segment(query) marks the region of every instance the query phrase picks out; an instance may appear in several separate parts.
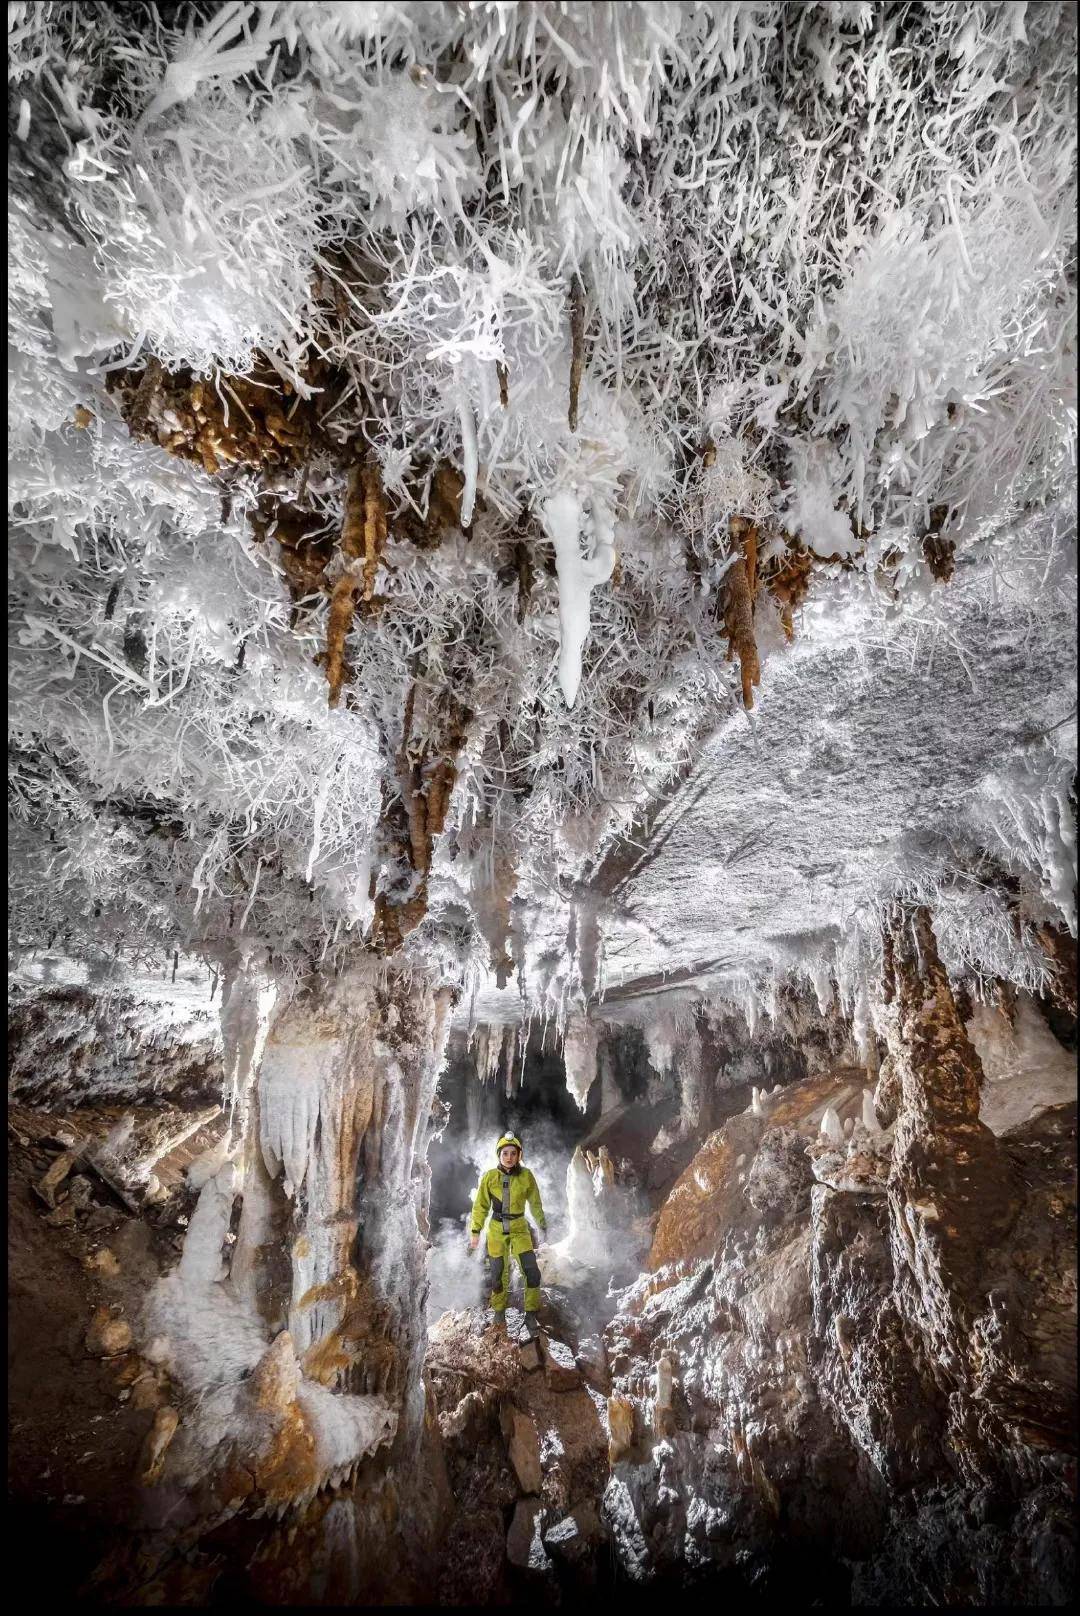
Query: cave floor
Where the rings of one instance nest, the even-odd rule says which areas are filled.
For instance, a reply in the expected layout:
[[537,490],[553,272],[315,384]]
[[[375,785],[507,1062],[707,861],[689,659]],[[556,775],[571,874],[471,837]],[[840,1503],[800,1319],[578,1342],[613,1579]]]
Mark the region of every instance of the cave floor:
[[[87,1352],[86,1333],[99,1308],[108,1308],[116,1318],[131,1317],[139,1302],[153,1258],[148,1249],[149,1226],[118,1207],[96,1206],[82,1219],[48,1224],[49,1211],[33,1190],[58,1152],[33,1143],[24,1146],[9,1136],[8,1185],[8,1378],[9,1424],[8,1459],[9,1518],[22,1549],[41,1549],[40,1563],[48,1563],[53,1596],[60,1601],[86,1596],[85,1585],[110,1545],[129,1534],[134,1512],[133,1484],[140,1448],[154,1419],[147,1397],[127,1384],[135,1359],[125,1352],[105,1359]],[[118,1260],[119,1272],[107,1276],[99,1265],[106,1248]]]

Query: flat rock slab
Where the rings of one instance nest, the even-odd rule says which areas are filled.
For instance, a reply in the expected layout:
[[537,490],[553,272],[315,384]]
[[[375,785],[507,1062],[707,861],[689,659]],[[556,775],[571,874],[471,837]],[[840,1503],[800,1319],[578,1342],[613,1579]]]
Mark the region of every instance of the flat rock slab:
[[541,1535],[541,1526],[543,1507],[539,1498],[525,1498],[517,1503],[507,1538],[506,1552],[509,1563],[522,1570],[545,1572],[551,1569],[552,1563],[544,1547]]
[[508,1442],[509,1459],[522,1492],[526,1494],[540,1494],[542,1475],[539,1440],[534,1420],[527,1414],[515,1409],[510,1418],[511,1431]]
[[571,1563],[587,1559],[601,1535],[602,1529],[595,1503],[586,1499],[553,1526],[544,1531],[543,1539],[546,1550],[558,1559]]
[[540,1349],[536,1340],[530,1340],[519,1345],[519,1356],[522,1367],[527,1371],[533,1371],[541,1367],[541,1358]]
[[570,1348],[563,1343],[541,1336],[540,1348],[547,1385],[554,1391],[573,1391],[582,1386],[582,1375],[576,1364]]

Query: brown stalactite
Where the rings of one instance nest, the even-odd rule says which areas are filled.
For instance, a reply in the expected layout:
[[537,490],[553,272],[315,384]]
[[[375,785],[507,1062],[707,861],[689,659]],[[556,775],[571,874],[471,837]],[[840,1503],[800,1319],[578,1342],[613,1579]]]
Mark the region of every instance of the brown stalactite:
[[430,862],[430,840],[427,833],[427,804],[422,790],[421,769],[413,760],[410,749],[410,742],[417,691],[415,680],[407,693],[403,720],[401,745],[397,760],[398,780],[408,820],[408,853],[413,870],[422,876],[426,875]]
[[365,554],[366,522],[366,492],[363,480],[366,467],[357,463],[348,470],[344,497],[342,524],[339,541],[339,551],[347,562],[359,561]]
[[789,537],[787,551],[782,557],[763,568],[759,576],[763,586],[779,606],[781,622],[788,642],[794,638],[794,614],[808,593],[813,563],[812,555],[795,540]]
[[949,506],[939,503],[930,508],[928,527],[922,539],[922,550],[932,575],[937,582],[948,583],[952,579],[955,569],[955,539],[942,535],[941,530],[950,515]]
[[522,540],[517,540],[514,549],[514,556],[518,580],[517,620],[519,624],[523,623],[527,612],[534,579],[534,572],[528,545]]
[[333,588],[327,622],[327,645],[325,655],[325,666],[329,689],[328,704],[332,709],[338,706],[342,689],[348,678],[348,670],[345,649],[347,638],[352,626],[361,585],[352,571],[347,571],[339,577]]
[[142,376],[135,388],[127,417],[130,431],[134,437],[151,437],[158,401],[163,387],[164,373],[161,362],[152,354],[148,359]]
[[752,606],[756,598],[758,587],[757,562],[758,546],[758,531],[756,526],[752,524],[747,529],[743,538],[743,547],[746,569],[747,583],[750,599]]
[[387,539],[387,523],[385,499],[378,466],[370,461],[363,466],[360,474],[363,494],[363,527],[364,555],[362,600],[372,602],[377,571]]
[[753,625],[753,592],[751,577],[756,575],[757,531],[755,526],[739,516],[731,519],[730,536],[739,553],[725,575],[722,607],[725,628],[729,639],[729,650],[739,659],[743,704],[748,711],[753,707],[753,688],[760,683],[760,666]]
[[579,393],[584,367],[584,335],[585,321],[584,288],[579,276],[575,274],[572,278],[570,292],[571,361],[569,391],[568,422],[571,431],[576,432],[578,424]]
[[476,907],[477,921],[489,949],[490,966],[500,988],[505,986],[514,969],[511,941],[511,903],[516,893],[517,881],[517,867],[512,853],[498,845],[493,862],[491,887],[478,896]]
[[426,735],[418,743],[413,736],[415,710],[421,690],[415,679],[406,696],[401,739],[394,762],[398,788],[397,802],[384,804],[383,828],[391,846],[408,865],[417,877],[400,901],[387,891],[376,894],[371,944],[387,955],[397,952],[404,938],[423,918],[427,909],[427,880],[435,837],[443,831],[457,774],[457,760],[466,737],[471,714],[449,691],[444,691],[433,711],[425,712]]

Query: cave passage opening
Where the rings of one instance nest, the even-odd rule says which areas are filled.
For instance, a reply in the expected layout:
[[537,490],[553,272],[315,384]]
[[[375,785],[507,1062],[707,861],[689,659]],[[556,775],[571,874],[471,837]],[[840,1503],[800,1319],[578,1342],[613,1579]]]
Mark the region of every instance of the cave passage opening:
[[602,1084],[594,1081],[583,1112],[567,1089],[564,1057],[538,1029],[531,1032],[520,1049],[515,1030],[505,1039],[485,1081],[479,1076],[477,1055],[464,1038],[452,1039],[436,1096],[444,1121],[429,1149],[428,1161],[431,1172],[428,1325],[447,1311],[483,1305],[487,1298],[482,1242],[477,1252],[469,1253],[467,1241],[468,1216],[481,1172],[495,1165],[495,1144],[505,1132],[522,1139],[523,1162],[537,1177],[546,1216],[548,1240],[559,1241],[568,1233],[567,1170],[577,1146],[587,1140],[601,1118]]

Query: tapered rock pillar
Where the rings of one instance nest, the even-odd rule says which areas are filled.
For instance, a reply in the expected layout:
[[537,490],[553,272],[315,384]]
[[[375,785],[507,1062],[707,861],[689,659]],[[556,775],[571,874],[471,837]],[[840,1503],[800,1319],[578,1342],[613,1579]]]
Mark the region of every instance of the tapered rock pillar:
[[992,1253],[1014,1221],[1019,1202],[1007,1159],[994,1135],[978,1120],[982,1069],[959,1016],[925,906],[907,912],[896,904],[887,917],[884,935],[884,1019],[897,1109],[893,1161],[887,1188],[897,1289],[904,1315],[921,1334],[930,1361],[950,1389],[977,1374],[972,1328],[976,1317],[985,1310],[992,1272]]

